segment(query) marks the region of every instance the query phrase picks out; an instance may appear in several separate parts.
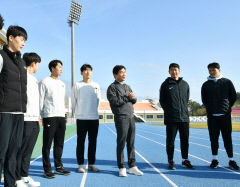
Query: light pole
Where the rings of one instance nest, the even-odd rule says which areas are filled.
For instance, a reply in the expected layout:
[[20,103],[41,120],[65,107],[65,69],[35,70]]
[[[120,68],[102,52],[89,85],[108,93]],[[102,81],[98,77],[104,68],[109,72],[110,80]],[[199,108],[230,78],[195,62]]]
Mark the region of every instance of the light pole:
[[79,22],[81,14],[82,5],[76,1],[74,0],[72,0],[70,11],[70,16],[69,14],[68,22],[71,28],[71,70],[72,74],[71,85],[73,87],[75,80],[75,67],[74,50],[74,24],[79,24]]

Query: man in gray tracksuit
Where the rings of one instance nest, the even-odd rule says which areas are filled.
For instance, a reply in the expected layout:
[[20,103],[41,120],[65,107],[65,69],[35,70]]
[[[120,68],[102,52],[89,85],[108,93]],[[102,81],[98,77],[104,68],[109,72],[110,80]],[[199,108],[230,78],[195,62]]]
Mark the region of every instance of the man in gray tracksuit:
[[116,65],[113,69],[113,73],[115,80],[108,88],[107,93],[107,97],[110,103],[111,109],[114,115],[115,125],[117,133],[117,159],[119,170],[119,176],[123,177],[127,177],[126,168],[124,161],[124,150],[125,144],[127,141],[128,162],[129,168],[128,172],[132,174],[139,175],[143,175],[143,172],[140,171],[135,164],[135,150],[134,146],[135,136],[135,124],[134,117],[133,112],[134,114],[133,104],[135,104],[137,99],[135,95],[132,91],[130,87],[126,84],[124,82],[126,78],[126,68],[121,65]]

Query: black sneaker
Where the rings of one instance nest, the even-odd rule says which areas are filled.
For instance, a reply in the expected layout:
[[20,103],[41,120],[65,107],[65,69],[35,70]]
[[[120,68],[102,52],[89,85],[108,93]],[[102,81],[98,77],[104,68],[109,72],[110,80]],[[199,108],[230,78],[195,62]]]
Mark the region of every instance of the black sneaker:
[[169,161],[169,164],[168,169],[171,170],[175,170],[176,169],[174,165],[174,162],[173,161]]
[[235,161],[231,160],[229,162],[229,166],[230,168],[235,170],[239,170],[239,167]]
[[194,168],[191,164],[189,160],[184,160],[182,163],[182,167],[184,167],[190,169],[194,169]]
[[55,178],[54,172],[53,174],[50,170],[49,172],[44,172],[44,177],[50,179]]
[[71,172],[66,170],[64,167],[57,167],[55,171],[55,174],[64,175],[66,176],[67,175],[71,174]]
[[219,163],[218,160],[214,159],[213,159],[210,165],[210,168],[217,168]]

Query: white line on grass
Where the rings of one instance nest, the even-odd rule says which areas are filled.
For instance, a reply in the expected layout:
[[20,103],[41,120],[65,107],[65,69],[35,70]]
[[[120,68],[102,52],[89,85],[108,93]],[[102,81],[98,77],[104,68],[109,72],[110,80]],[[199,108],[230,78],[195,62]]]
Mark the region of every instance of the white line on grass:
[[[176,184],[165,175],[158,169],[148,161],[148,160],[135,150],[136,154],[138,155],[149,165],[158,173],[168,182],[172,185],[172,186],[177,187],[177,184]],[[104,127],[106,127],[114,134],[116,135],[116,132],[115,132],[110,128],[106,126]]]
[[[163,146],[166,147],[166,145],[151,139],[141,135],[137,134],[136,135],[138,136],[148,140],[155,143]],[[211,162],[204,159],[191,154],[188,155],[194,158],[198,159],[209,164],[211,163]],[[218,164],[219,167],[234,173],[236,174],[240,174],[240,172],[237,172],[223,166],[219,165]],[[175,148],[175,150],[178,152],[182,152],[180,150]]]

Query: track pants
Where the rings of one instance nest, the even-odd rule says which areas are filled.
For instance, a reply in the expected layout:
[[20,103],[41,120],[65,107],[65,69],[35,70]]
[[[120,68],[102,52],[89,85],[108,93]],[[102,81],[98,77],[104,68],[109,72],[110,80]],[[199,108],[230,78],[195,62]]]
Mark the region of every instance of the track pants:
[[37,121],[25,121],[24,123],[24,127],[22,143],[21,148],[18,153],[17,158],[16,178],[16,180],[20,180],[22,176],[23,177],[27,177],[30,164],[31,157],[34,147],[36,143],[40,128],[39,126],[39,122]]
[[217,155],[218,153],[219,143],[218,141],[220,133],[221,132],[224,144],[228,157],[233,157],[232,135],[232,128],[231,115],[229,114],[227,115],[221,116],[215,117],[217,116],[212,116],[208,117],[208,127],[211,144],[212,155]]
[[128,164],[130,168],[135,166],[135,149],[134,145],[135,141],[135,122],[134,117],[130,116],[126,116],[125,115],[121,116],[114,116],[116,130],[117,132],[117,158],[118,168],[124,168],[126,167],[124,161],[124,149],[126,142],[127,144]]
[[88,132],[88,163],[89,165],[93,165],[95,163],[96,157],[96,151],[97,139],[99,124],[99,120],[77,120],[77,145],[76,152],[77,160],[79,165],[83,165],[84,161],[84,155],[85,141],[86,135]]
[[54,144],[53,151],[55,168],[63,166],[62,163],[62,155],[64,143],[64,139],[66,127],[66,121],[65,117],[50,117],[48,118],[43,118],[43,145],[42,149],[43,161],[43,167],[45,172],[49,172],[52,171],[51,167],[50,158],[49,158],[52,141],[54,141]]
[[178,122],[176,123],[167,124],[166,127],[166,133],[167,135],[166,140],[166,144],[167,144],[166,148],[168,159],[168,161],[172,161],[174,156],[174,144],[177,131],[179,131],[180,138],[181,154],[183,159],[188,159],[189,138],[189,123],[187,122]]
[[0,176],[2,172],[3,167],[4,169],[4,186],[7,187],[15,187],[16,176],[15,175],[17,154],[21,146],[22,140],[23,131],[24,123],[24,115],[22,114],[18,114],[0,113]]

